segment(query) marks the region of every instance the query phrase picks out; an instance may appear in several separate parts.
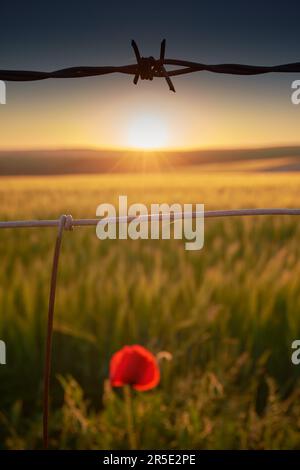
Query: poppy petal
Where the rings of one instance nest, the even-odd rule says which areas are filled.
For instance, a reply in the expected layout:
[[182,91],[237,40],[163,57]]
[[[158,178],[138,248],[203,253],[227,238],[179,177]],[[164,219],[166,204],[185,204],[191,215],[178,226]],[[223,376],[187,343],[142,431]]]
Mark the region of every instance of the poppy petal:
[[141,391],[150,390],[158,385],[160,378],[160,372],[155,358],[151,352],[145,348],[139,345],[134,345],[132,346],[125,346],[113,355],[110,362],[110,382],[113,387],[121,387],[125,385],[130,385],[135,389]]

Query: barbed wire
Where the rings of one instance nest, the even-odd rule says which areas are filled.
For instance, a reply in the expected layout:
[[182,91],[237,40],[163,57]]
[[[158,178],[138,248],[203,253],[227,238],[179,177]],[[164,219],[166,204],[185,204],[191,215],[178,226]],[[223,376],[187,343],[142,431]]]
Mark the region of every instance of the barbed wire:
[[[152,56],[148,57],[141,56],[138,46],[133,39],[131,43],[137,63],[133,64],[120,66],[83,66],[66,68],[57,70],[50,72],[35,71],[15,70],[0,70],[0,80],[7,81],[35,81],[53,78],[77,78],[99,76],[116,73],[126,74],[134,76],[133,84],[137,84],[139,79],[144,80],[153,80],[153,78],[164,78],[166,81],[170,90],[176,92],[171,77],[203,71],[221,74],[242,75],[242,76],[275,73],[300,73],[300,62],[290,63],[272,66],[257,66],[253,65],[229,63],[219,64],[206,64],[190,61],[175,59],[165,59],[166,41],[165,38],[161,43],[159,60]],[[167,65],[181,68],[170,70],[165,70]]]

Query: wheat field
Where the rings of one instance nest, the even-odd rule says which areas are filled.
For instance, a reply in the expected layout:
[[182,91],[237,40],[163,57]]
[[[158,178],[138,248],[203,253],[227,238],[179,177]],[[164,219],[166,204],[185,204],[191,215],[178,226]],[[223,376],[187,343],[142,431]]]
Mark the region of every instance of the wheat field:
[[[156,354],[162,351],[169,352],[160,360],[161,382],[157,389],[143,393],[135,392],[133,398],[135,427],[139,448],[260,449],[300,449],[300,368],[291,364],[291,342],[300,337],[300,218],[268,216],[211,220],[205,221],[205,243],[202,251],[186,252],[182,241],[126,240],[98,241],[93,227],[79,228],[64,234],[57,289],[51,394],[50,448],[85,449],[127,449],[129,441],[126,428],[122,392],[109,388],[108,368],[111,355],[125,344],[141,344]],[[102,201],[117,204],[119,195],[128,195],[128,203],[141,202],[149,205],[156,202],[204,203],[206,209],[269,207],[299,207],[300,173],[205,172],[197,167],[186,171],[167,174],[119,174],[94,176],[6,177],[0,179],[0,219],[57,218],[63,213],[70,213],[75,217],[95,217],[96,208]],[[55,229],[38,229],[0,230],[0,336],[7,344],[7,366],[0,366],[0,448],[25,449],[40,448],[42,444],[42,428],[41,424],[43,361],[48,297]]]

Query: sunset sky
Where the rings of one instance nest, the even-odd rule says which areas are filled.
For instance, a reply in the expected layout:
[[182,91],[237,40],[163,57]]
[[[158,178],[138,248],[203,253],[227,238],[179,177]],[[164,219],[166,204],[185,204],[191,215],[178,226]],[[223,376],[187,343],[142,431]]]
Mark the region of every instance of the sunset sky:
[[[152,82],[139,82],[138,86],[132,85],[132,76],[112,75],[94,78],[50,80],[38,82],[7,84],[7,105],[0,105],[0,149],[58,148],[73,147],[122,148],[142,147],[181,148],[228,147],[299,144],[300,107],[291,104],[291,83],[300,77],[294,74],[271,75],[252,77],[223,76],[202,72],[173,79],[177,94],[169,92],[164,80],[157,79]],[[132,38],[136,39],[143,55],[158,55],[161,38],[167,38],[167,57],[210,63],[236,62],[260,65],[268,65],[300,61],[299,2],[294,1],[277,3],[269,1],[235,2],[231,1],[199,2],[194,1],[104,2],[87,0],[83,2],[20,2],[6,2],[1,8],[0,51],[0,69],[15,69],[48,70],[81,65],[119,65],[135,63],[130,44]]]

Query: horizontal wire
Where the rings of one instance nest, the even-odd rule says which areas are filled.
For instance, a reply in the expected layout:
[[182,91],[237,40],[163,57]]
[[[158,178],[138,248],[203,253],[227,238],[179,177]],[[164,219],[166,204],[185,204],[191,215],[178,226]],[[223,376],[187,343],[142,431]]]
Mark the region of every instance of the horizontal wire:
[[189,73],[200,71],[207,71],[215,73],[239,75],[254,75],[271,73],[275,72],[280,73],[300,73],[300,62],[269,66],[259,66],[243,64],[211,64],[211,65],[194,62],[172,59],[165,59],[165,65],[171,65],[185,67],[184,69],[176,70],[167,72],[170,76],[174,76]]
[[7,81],[35,81],[53,78],[74,78],[89,77],[109,74],[114,73],[123,73],[133,75],[137,72],[137,65],[128,65],[126,66],[116,66],[84,67],[73,67],[61,69],[50,72],[35,71],[13,70],[0,70],[0,80]]
[[[70,67],[49,72],[39,71],[13,70],[0,70],[0,80],[20,82],[44,80],[52,78],[77,78],[98,76],[116,73],[128,74],[134,76],[133,82],[136,86],[139,80],[152,80],[157,77],[165,79],[170,91],[175,92],[175,88],[172,82],[171,77],[203,71],[222,74],[241,75],[255,75],[271,73],[275,72],[280,73],[300,73],[300,62],[271,66],[259,66],[243,64],[205,64],[183,60],[165,58],[166,40],[164,39],[161,43],[159,60],[152,57],[143,57],[140,53],[138,46],[133,39],[131,43],[136,60],[136,64],[125,65],[121,66],[88,66]],[[167,70],[165,65],[170,65],[174,67],[181,67],[173,70]]]
[[[80,219],[74,219],[70,216],[66,216],[70,219],[65,229],[70,229],[77,226],[96,226],[97,224],[116,223],[127,223],[132,221],[141,222],[154,220],[158,221],[165,220],[169,220],[171,221],[189,218],[196,218],[204,216],[204,218],[237,217],[235,216],[259,216],[270,215],[272,216],[281,215],[300,216],[300,209],[284,208],[261,208],[259,209],[245,209],[223,210],[215,210],[202,212],[196,211],[187,213],[154,214],[135,216],[127,216],[106,218]],[[11,228],[21,228],[58,227],[61,219],[52,219],[50,220],[27,220],[5,221],[0,221],[0,229]]]
[[[174,59],[165,59],[161,65],[169,65],[182,67],[179,69],[167,71],[168,76],[175,76],[203,71],[222,74],[241,75],[254,75],[272,73],[300,73],[300,62],[271,66],[258,66],[243,64],[206,64]],[[119,73],[131,75],[136,75],[139,70],[138,64],[120,66],[98,66],[93,67],[85,66],[65,68],[49,72],[37,71],[13,70],[0,70],[0,80],[7,81],[33,81],[44,80],[52,78],[77,78],[99,76],[115,73]],[[157,71],[153,73],[153,77],[166,78],[163,73]]]

